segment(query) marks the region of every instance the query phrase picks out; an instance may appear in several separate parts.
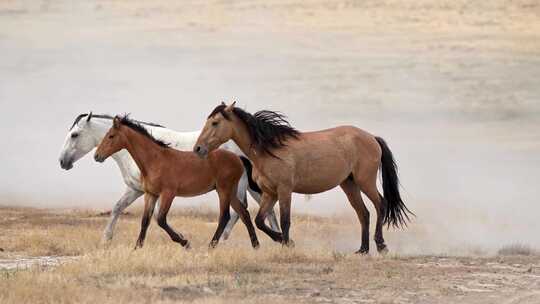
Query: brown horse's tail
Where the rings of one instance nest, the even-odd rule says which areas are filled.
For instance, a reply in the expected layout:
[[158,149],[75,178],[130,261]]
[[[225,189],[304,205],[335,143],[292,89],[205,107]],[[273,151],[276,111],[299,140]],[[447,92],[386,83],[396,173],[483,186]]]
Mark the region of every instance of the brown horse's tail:
[[382,184],[384,195],[385,208],[383,223],[393,227],[398,228],[406,226],[409,220],[410,222],[409,215],[414,215],[405,205],[400,195],[399,188],[399,181],[396,162],[395,161],[392,153],[385,141],[379,137],[374,137],[379,144],[382,150],[381,164],[382,180]]

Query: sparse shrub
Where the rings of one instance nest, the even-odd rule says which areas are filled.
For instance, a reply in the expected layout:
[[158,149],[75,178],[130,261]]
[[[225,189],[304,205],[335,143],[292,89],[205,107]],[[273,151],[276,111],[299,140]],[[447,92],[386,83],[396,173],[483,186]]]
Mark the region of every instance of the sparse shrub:
[[514,244],[507,245],[498,250],[498,254],[501,255],[522,255],[526,256],[535,255],[539,253],[536,251],[531,247],[527,245],[523,244],[516,243]]

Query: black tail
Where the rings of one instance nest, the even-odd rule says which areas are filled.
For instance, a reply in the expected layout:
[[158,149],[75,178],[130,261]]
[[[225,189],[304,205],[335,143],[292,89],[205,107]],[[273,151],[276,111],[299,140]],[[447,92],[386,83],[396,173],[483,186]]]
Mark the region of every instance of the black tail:
[[383,191],[384,193],[385,209],[383,223],[393,227],[398,228],[406,226],[409,220],[410,222],[409,215],[414,215],[405,205],[399,193],[399,181],[397,167],[392,153],[385,141],[379,137],[375,137],[382,150],[381,166]]
[[252,165],[249,159],[243,156],[240,156],[240,158],[245,168],[248,179],[249,187],[252,190],[260,194],[262,194],[262,191],[255,181],[253,180],[252,175]]

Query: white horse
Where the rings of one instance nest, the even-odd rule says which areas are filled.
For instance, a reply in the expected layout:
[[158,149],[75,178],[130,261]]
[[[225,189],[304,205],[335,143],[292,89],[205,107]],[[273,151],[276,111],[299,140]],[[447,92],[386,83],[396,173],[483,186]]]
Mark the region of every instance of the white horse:
[[[94,115],[90,112],[89,114],[81,114],[76,118],[67,135],[59,157],[60,165],[63,169],[68,170],[72,168],[74,163],[98,146],[107,132],[111,128],[113,117],[108,115]],[[127,151],[123,150],[112,155],[120,170],[126,187],[125,191],[112,210],[110,219],[104,232],[104,241],[112,241],[114,228],[120,214],[139,197],[144,194],[140,179],[140,171],[136,164]],[[156,138],[170,144],[173,149],[191,151],[201,131],[187,132],[177,132],[152,123],[138,122],[143,124]],[[230,151],[240,156],[246,170],[239,182],[237,193],[238,198],[247,208],[247,201],[246,192],[248,191],[259,204],[260,200],[261,190],[251,178],[252,167],[250,162],[234,142],[230,141],[220,147]],[[226,240],[239,217],[237,213],[233,211],[230,220],[225,229],[223,236]],[[273,230],[280,231],[273,209],[268,218]]]

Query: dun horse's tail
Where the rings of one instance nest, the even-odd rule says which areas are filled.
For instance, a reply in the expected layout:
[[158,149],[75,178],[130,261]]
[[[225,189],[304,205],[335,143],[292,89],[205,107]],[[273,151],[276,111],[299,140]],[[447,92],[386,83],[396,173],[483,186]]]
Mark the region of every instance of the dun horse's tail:
[[397,172],[397,167],[392,153],[385,141],[379,137],[375,137],[382,150],[381,164],[382,180],[382,185],[384,194],[385,208],[383,223],[397,228],[406,226],[409,220],[409,215],[414,215],[405,205],[399,193],[399,180]]

